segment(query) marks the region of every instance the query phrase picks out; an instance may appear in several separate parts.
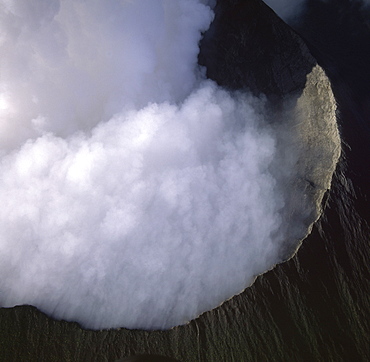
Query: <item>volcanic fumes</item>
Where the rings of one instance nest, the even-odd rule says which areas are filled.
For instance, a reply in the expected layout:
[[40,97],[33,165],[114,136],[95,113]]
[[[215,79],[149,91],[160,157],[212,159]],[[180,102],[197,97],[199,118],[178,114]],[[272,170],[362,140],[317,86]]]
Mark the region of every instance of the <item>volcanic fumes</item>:
[[[0,212],[0,304],[4,307],[30,303],[56,318],[79,322],[83,327],[96,329],[116,327],[162,329],[185,323],[243,290],[256,276],[291,255],[318,216],[320,201],[327,188],[339,154],[335,121],[335,105],[327,79],[296,35],[286,30],[283,37],[292,37],[281,53],[279,68],[265,62],[266,74],[275,74],[274,82],[269,81],[280,104],[271,106],[271,95],[256,77],[255,85],[231,86],[230,80],[206,79],[211,69],[203,52],[203,67],[198,64],[199,42],[215,17],[215,27],[222,22],[221,0],[214,10],[207,1],[194,0],[111,2],[97,0],[88,4],[82,1],[38,1],[31,6],[27,1],[7,1],[0,9],[2,37],[0,92],[0,174],[0,197],[3,206]],[[293,52],[301,61],[283,77],[276,77]],[[255,48],[256,54],[266,54],[266,50]],[[246,45],[251,34],[243,32]],[[293,86],[287,90],[278,80]],[[250,2],[253,10],[258,2]],[[217,34],[217,28],[208,34]]]

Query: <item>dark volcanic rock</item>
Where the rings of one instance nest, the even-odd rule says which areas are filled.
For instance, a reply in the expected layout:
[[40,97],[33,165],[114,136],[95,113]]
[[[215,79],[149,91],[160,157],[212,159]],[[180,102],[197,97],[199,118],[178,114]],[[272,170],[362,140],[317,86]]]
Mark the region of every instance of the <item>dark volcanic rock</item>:
[[226,89],[241,91],[250,91],[256,95],[265,94],[269,101],[265,107],[271,111],[268,120],[273,126],[277,139],[276,164],[279,169],[282,164],[286,165],[283,174],[278,168],[270,170],[280,186],[278,193],[283,196],[285,206],[280,215],[284,225],[281,230],[286,228],[282,237],[285,242],[280,252],[279,262],[290,258],[321,213],[321,204],[324,194],[330,187],[331,178],[340,153],[340,144],[335,115],[336,104],[328,78],[312,56],[303,40],[290,28],[268,7],[261,1],[239,0],[219,0],[215,9],[215,18],[209,29],[205,34],[200,45],[199,63],[206,67],[208,77]]
[[306,76],[312,69],[316,62],[299,36],[294,33],[276,14],[261,1],[239,0],[219,0],[215,9],[215,18],[200,44],[199,63],[207,67],[207,77],[214,80],[220,85],[230,89],[249,89],[255,94],[265,93],[264,94],[280,96],[296,91],[300,91],[304,88],[306,81]]

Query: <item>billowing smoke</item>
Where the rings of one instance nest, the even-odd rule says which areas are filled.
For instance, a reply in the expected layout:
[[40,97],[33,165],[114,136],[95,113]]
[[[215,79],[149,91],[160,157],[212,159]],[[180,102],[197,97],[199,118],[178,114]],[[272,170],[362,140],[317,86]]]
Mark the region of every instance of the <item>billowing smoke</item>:
[[0,132],[1,157],[0,166],[0,303],[4,308],[20,304],[32,304],[55,317],[77,321],[89,328],[127,327],[132,328],[166,328],[186,322],[244,289],[256,275],[268,269],[276,262],[281,244],[279,211],[284,205],[276,181],[269,171],[275,155],[276,141],[263,116],[263,101],[244,94],[230,94],[204,78],[204,70],[197,66],[198,42],[212,20],[212,1],[188,0],[89,0],[0,0],[1,27]]

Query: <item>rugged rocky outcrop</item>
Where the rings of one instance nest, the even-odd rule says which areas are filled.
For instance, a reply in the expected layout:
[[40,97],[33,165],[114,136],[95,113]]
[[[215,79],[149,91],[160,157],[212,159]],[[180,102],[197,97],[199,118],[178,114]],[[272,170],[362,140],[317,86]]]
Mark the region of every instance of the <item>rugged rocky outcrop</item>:
[[[269,120],[275,129],[277,136],[278,160],[276,168],[272,171],[279,184],[284,185],[279,191],[284,196],[285,206],[281,212],[281,216],[286,228],[282,237],[286,239],[285,247],[281,252],[281,260],[287,259],[293,254],[320,214],[323,195],[330,187],[330,181],[340,154],[340,143],[336,120],[336,104],[328,78],[312,56],[302,39],[293,31],[262,2],[242,0],[219,0],[215,9],[215,18],[210,28],[204,36],[200,46],[199,63],[206,67],[208,77],[227,89],[251,92],[257,96],[262,94],[268,98],[267,106],[270,110]],[[282,172],[278,168],[282,164],[289,166]]]
[[311,231],[314,222],[318,219],[322,212],[322,204],[325,193],[329,190],[333,174],[340,155],[340,139],[336,119],[336,103],[329,80],[321,67],[316,65],[307,76],[305,86],[301,92],[295,92],[281,101],[283,110],[279,113],[279,123],[276,127],[283,136],[278,141],[278,151],[286,164],[290,164],[295,173],[288,175],[281,175],[277,170],[277,178],[283,177],[283,187],[281,191],[287,204],[282,211],[282,216],[288,229],[285,247],[280,253],[283,260],[292,256],[301,244],[301,240]]
[[[327,78],[299,37],[259,0],[219,0],[216,9],[216,19],[201,43],[200,64],[207,66],[207,76],[226,88],[237,90],[250,90],[257,95],[264,93],[274,103],[271,109],[271,122],[281,135],[278,146],[281,157],[297,169],[294,177],[276,169],[275,174],[287,181],[282,191],[288,200],[282,214],[288,228],[296,225],[296,232],[291,240],[287,240],[286,249],[281,251],[281,260],[289,258],[320,213],[322,199],[329,186],[340,150],[338,133],[335,120],[335,101]],[[241,351],[238,345],[249,335],[251,327],[251,316],[256,315],[262,320],[261,310],[255,310],[253,288],[243,293],[186,325],[164,332],[131,331],[123,329],[108,331],[83,331],[77,324],[51,320],[31,306],[18,307],[0,310],[0,361],[112,361],[130,355],[142,353],[155,353],[174,357],[182,361],[203,361],[254,360],[253,352]],[[265,280],[260,278],[259,285]]]

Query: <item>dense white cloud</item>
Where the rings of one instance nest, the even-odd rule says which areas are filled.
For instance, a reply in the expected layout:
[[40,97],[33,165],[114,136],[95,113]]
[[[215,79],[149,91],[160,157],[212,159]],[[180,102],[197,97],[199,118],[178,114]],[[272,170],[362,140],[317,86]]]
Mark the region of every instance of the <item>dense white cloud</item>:
[[263,101],[246,94],[230,94],[205,79],[197,65],[198,41],[212,20],[211,1],[189,0],[92,1],[74,0],[55,1],[0,0],[1,47],[0,110],[0,201],[0,305],[32,304],[56,317],[80,322],[85,327],[165,328],[186,322],[244,289],[255,275],[269,268],[276,262],[284,240],[279,213],[284,204],[276,179],[270,172],[270,165],[276,161],[276,139],[262,116]]

